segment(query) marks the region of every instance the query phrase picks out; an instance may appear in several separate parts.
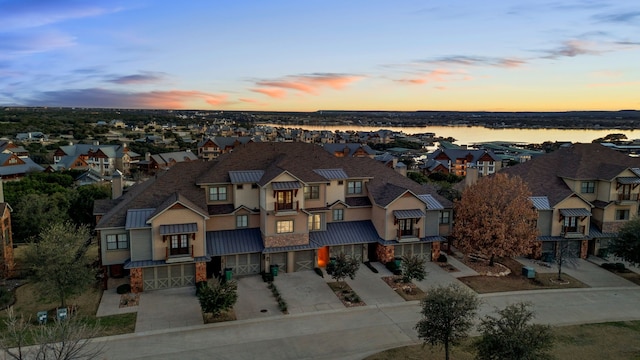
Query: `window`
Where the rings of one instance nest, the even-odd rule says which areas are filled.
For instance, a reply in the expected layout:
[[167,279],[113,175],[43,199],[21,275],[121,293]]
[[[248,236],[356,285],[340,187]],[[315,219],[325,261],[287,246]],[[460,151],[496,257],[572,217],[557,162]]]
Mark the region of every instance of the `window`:
[[257,184],[252,184],[251,188],[254,189],[258,189],[259,188]]
[[284,220],[282,221],[277,221],[276,224],[276,233],[292,233],[293,231],[293,220]]
[[334,209],[333,212],[333,221],[343,221],[344,219],[344,209]]
[[293,204],[293,192],[289,190],[287,191],[277,191],[276,194],[276,211],[285,210],[292,210],[294,209]]
[[593,181],[584,181],[582,182],[581,183],[581,193],[594,193],[595,191],[595,182]]
[[210,187],[209,190],[209,200],[212,201],[226,201],[227,199],[227,188],[223,186],[224,187]]
[[305,186],[304,189],[304,198],[307,199],[319,199],[319,186]]
[[414,219],[398,219],[399,231],[399,235],[402,236],[412,236],[413,234],[413,227]]
[[350,194],[361,194],[362,192],[362,181],[349,181],[347,184],[347,193]]
[[238,184],[237,186],[236,184],[236,189],[238,190],[242,190],[243,188],[243,184]]
[[339,180],[338,183],[338,185],[343,185],[344,183],[344,181],[343,180]]
[[450,213],[447,211],[441,211],[439,215],[439,223],[442,224],[449,224],[450,222]]
[[564,218],[563,223],[564,233],[570,232],[577,232],[578,230],[578,224],[577,217],[568,216]]
[[127,234],[113,234],[111,235],[107,235],[106,239],[107,241],[107,250],[129,249],[129,243],[128,239]]
[[246,215],[240,215],[236,216],[236,228],[244,228],[248,227],[248,215],[244,214]]
[[170,236],[170,255],[176,255],[189,254],[188,238],[188,234],[176,234]]
[[313,214],[309,216],[308,221],[308,230],[311,231],[317,231],[322,229],[322,218],[321,214]]
[[629,218],[630,211],[628,210],[616,210],[615,220],[628,220]]

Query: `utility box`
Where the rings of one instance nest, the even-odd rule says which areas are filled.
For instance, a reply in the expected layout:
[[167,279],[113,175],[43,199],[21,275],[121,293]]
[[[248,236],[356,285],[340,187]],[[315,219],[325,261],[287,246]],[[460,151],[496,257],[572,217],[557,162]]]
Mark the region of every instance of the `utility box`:
[[535,270],[533,267],[525,266],[523,267],[522,268],[522,275],[528,278],[529,279],[534,279],[535,277]]
[[58,308],[57,311],[57,319],[60,321],[66,320],[68,315],[68,309],[66,308]]
[[47,311],[40,311],[38,312],[37,313],[37,318],[38,322],[40,325],[44,325],[47,323],[48,313]]

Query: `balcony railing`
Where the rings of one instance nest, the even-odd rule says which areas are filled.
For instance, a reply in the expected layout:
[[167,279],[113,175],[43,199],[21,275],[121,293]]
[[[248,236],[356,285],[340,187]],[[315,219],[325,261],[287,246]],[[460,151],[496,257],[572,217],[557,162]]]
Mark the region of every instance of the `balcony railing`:
[[411,228],[413,229],[408,229],[404,230],[400,229],[397,230],[397,241],[401,242],[402,241],[414,241],[418,239],[419,239],[420,233],[420,229],[418,228]]
[[562,228],[562,236],[565,238],[581,238],[585,236],[585,230],[586,226],[582,225],[580,226],[566,226]]
[[297,212],[299,209],[299,201],[294,201],[296,202],[284,203],[275,202],[274,205],[275,212],[277,213],[288,212],[286,213],[293,212]]
[[618,196],[617,200],[620,201],[638,201],[638,193],[619,193]]

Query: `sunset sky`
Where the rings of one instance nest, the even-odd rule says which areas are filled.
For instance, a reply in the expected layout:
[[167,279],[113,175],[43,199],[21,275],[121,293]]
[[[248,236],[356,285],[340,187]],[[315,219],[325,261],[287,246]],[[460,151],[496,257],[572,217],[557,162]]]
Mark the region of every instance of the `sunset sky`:
[[130,108],[204,109],[278,111],[355,110],[448,110],[543,111],[640,109],[640,2],[627,0],[545,1],[470,0],[466,1],[311,0],[181,1],[137,0],[79,1],[45,0],[0,0],[0,105]]

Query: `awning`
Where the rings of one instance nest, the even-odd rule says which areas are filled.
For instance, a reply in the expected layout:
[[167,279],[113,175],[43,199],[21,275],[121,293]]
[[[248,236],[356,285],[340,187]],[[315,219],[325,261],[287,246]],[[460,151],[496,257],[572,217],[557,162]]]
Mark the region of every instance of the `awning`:
[[426,216],[426,215],[422,210],[418,209],[412,209],[410,210],[395,210],[394,209],[393,214],[396,219],[409,219],[420,218]]
[[625,185],[630,184],[640,184],[640,178],[638,177],[618,177],[617,180],[618,183],[621,184]]
[[187,224],[183,224],[161,225],[160,228],[160,234],[163,235],[182,234],[191,233],[195,233],[198,231],[196,223],[189,223]]
[[273,190],[291,190],[298,189],[302,188],[301,184],[297,181],[288,181],[286,182],[273,182],[272,184]]
[[560,213],[562,216],[569,217],[576,217],[591,216],[591,212],[589,210],[582,208],[571,208],[567,209],[560,209]]

